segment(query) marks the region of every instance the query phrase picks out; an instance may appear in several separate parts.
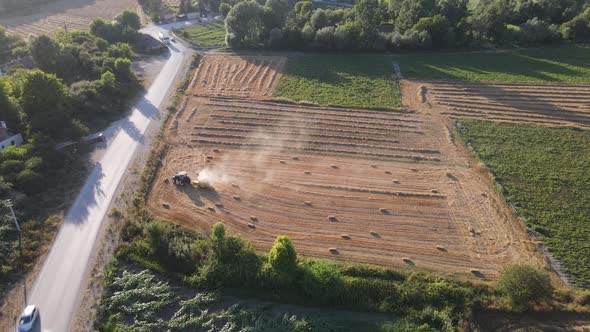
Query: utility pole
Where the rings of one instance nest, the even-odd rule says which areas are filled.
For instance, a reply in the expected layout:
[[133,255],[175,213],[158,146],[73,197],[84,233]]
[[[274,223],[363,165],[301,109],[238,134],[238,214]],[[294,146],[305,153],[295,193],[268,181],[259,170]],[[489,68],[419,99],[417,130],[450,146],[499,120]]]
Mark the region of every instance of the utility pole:
[[23,282],[24,297],[24,301],[25,307],[27,304],[27,296],[26,281],[26,277],[24,274],[24,260],[22,242],[22,234],[20,226],[14,212],[12,205],[12,201],[10,199],[3,201],[10,210],[11,215],[16,227],[18,234],[19,247],[20,257],[19,262],[24,279]]

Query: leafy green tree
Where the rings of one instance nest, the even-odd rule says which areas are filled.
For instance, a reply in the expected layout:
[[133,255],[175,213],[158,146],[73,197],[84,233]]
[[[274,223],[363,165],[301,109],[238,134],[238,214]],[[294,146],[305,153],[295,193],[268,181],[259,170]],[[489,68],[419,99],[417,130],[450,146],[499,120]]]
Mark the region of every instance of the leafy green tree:
[[35,63],[39,69],[49,73],[56,73],[58,69],[57,66],[58,58],[60,54],[60,47],[56,42],[46,35],[40,35],[40,36],[33,38],[30,43],[30,48],[31,54]]
[[479,34],[479,38],[488,39],[495,42],[501,42],[506,32],[506,23],[510,21],[511,16],[510,7],[510,0],[493,0],[489,2],[480,2],[475,9],[473,14],[471,17],[473,27]]
[[65,85],[55,75],[45,73],[39,70],[35,70],[30,72],[27,76],[23,88],[21,99],[22,110],[25,116],[25,120],[29,134],[38,132],[46,134],[54,138],[63,138],[63,132],[64,126],[67,127],[67,101],[68,95]]
[[335,48],[339,50],[354,49],[358,47],[358,34],[356,30],[356,25],[348,23],[346,24],[340,25],[335,29],[334,36],[334,42]]
[[10,128],[19,129],[21,128],[20,120],[14,98],[12,95],[12,88],[9,82],[5,80],[0,80],[0,118],[7,123]]
[[524,310],[531,308],[534,305],[552,300],[553,288],[549,276],[545,273],[533,267],[525,265],[513,265],[505,268],[502,272],[497,285],[499,290],[505,294],[510,300],[515,309]]
[[359,34],[359,41],[362,41],[364,47],[368,47],[369,48],[373,46],[378,35],[378,29],[383,17],[378,0],[358,0],[354,6],[355,16],[355,24]]
[[117,15],[114,20],[125,27],[128,27],[134,30],[139,30],[141,27],[141,22],[140,18],[137,14],[137,13],[131,10],[124,10],[124,11]]
[[114,65],[114,74],[118,81],[125,84],[129,84],[133,81],[135,77],[131,69],[131,61],[126,58],[116,58]]
[[323,9],[318,9],[313,12],[313,13],[310,18],[309,22],[311,27],[316,31],[322,28],[326,27],[330,25],[329,18],[327,14],[327,11]]
[[394,22],[396,31],[402,33],[403,33],[410,29],[418,22],[420,18],[430,16],[433,14],[434,4],[433,0],[403,0],[399,9],[399,13],[396,17]]
[[238,47],[258,44],[260,41],[260,37],[263,31],[263,24],[262,19],[264,11],[263,7],[255,1],[250,0],[240,2],[233,7],[229,12],[225,20],[226,29],[228,34],[232,36],[228,39],[228,45],[234,47]]
[[435,47],[443,47],[448,46],[453,40],[449,40],[450,32],[450,25],[448,21],[445,17],[440,15],[437,15],[432,17],[424,17],[420,19],[412,29],[419,32],[425,31],[428,32],[432,39],[432,45]]
[[226,234],[225,228],[223,224],[224,223],[218,222],[212,226],[211,233],[211,239],[213,246],[214,250],[216,251],[218,255],[220,255],[222,251],[225,244]]
[[441,16],[448,20],[452,24],[456,24],[468,16],[468,7],[467,9],[468,0],[435,0],[435,10],[436,14]]
[[265,4],[265,8],[272,8],[272,14],[274,17],[274,26],[267,26],[268,29],[277,28],[282,28],[285,24],[286,19],[290,9],[289,4],[287,0],[267,0]]
[[313,3],[310,1],[300,1],[295,4],[294,9],[294,14],[295,12],[297,18],[302,25],[309,21],[313,11]]
[[576,39],[581,40],[590,38],[590,8],[586,8],[586,9],[571,20],[561,25],[560,29],[565,39]]
[[44,190],[44,178],[38,173],[29,169],[25,169],[19,172],[16,178],[16,185],[28,195],[33,195],[40,192]]
[[283,274],[288,275],[292,275],[296,272],[297,268],[297,255],[294,247],[291,241],[288,237],[284,236],[278,236],[275,240],[274,244],[270,251],[268,255],[268,262],[271,267],[276,271]]

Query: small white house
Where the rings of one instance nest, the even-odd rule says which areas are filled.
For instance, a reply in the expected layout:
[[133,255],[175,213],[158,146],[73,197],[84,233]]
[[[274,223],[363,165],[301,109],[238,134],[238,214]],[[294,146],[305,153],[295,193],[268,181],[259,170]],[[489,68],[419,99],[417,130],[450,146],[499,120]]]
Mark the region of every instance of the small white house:
[[0,153],[6,148],[10,146],[17,145],[17,146],[23,144],[24,141],[22,135],[19,133],[11,130],[7,128],[5,121],[0,121]]

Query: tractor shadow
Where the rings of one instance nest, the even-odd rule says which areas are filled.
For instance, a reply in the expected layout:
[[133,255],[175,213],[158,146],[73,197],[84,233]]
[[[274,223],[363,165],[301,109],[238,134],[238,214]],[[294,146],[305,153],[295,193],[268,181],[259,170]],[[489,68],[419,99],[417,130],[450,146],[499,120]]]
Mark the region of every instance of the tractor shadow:
[[[208,205],[212,205],[220,201],[220,196],[215,190],[211,189],[204,189],[188,184],[183,186],[175,185],[178,189],[184,193],[193,203],[196,207],[204,207]],[[212,202],[209,204],[206,202]]]

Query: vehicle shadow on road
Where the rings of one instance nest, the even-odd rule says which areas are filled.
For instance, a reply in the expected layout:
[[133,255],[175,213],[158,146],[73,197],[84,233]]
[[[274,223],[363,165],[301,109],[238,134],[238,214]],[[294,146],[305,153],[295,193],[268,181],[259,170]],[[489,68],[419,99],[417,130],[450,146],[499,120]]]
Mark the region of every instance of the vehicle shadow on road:
[[64,221],[64,223],[80,224],[88,218],[90,208],[96,205],[98,197],[105,195],[102,189],[102,180],[105,175],[101,163],[97,163],[81,189],[80,193],[76,200],[70,209]]

